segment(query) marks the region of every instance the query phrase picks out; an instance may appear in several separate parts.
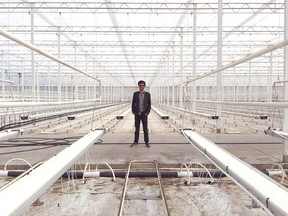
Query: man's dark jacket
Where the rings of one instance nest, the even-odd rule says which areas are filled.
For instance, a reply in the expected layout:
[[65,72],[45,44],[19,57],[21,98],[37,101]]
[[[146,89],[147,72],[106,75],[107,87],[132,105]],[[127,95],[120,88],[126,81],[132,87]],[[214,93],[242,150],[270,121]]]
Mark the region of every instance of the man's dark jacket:
[[[146,115],[148,115],[150,113],[151,107],[151,97],[149,92],[144,92],[144,109],[143,113]],[[139,113],[139,97],[140,91],[136,91],[138,92],[134,92],[133,96],[132,105],[132,112],[134,115]]]

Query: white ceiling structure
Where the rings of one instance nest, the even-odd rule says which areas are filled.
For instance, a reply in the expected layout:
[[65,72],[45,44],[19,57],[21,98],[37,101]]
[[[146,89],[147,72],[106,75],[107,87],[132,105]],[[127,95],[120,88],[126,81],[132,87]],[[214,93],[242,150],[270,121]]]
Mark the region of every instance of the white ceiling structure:
[[[284,40],[284,0],[261,0],[256,1],[238,0],[222,0],[223,14],[222,26],[218,26],[219,2],[215,0],[190,0],[186,1],[158,0],[119,0],[87,0],[83,1],[69,0],[60,1],[30,0],[2,0],[0,4],[0,23],[1,29],[18,38],[34,45],[43,51],[60,59],[101,80],[103,85],[130,86],[136,86],[139,79],[144,79],[149,86],[172,84],[176,86],[188,79],[201,75],[217,68],[217,62],[221,54],[222,65],[224,65]],[[224,74],[223,85],[231,82],[231,78],[237,74],[237,80],[246,81],[249,69],[251,75],[250,79],[257,85],[265,84],[269,71],[273,65],[273,81],[283,79],[284,49],[281,48],[238,66],[227,69]],[[2,64],[3,78],[17,82],[19,71],[24,70],[26,78],[31,80],[31,50],[5,37],[0,36],[0,52]],[[39,74],[40,82],[45,82],[48,72],[53,78],[56,85],[60,69],[63,83],[71,81],[76,71],[68,67],[62,66],[46,57],[35,53],[35,66]],[[220,54],[217,45],[219,41],[219,29],[221,29],[222,49]],[[208,78],[197,81],[199,85],[214,81]],[[89,78],[82,82],[94,83]]]

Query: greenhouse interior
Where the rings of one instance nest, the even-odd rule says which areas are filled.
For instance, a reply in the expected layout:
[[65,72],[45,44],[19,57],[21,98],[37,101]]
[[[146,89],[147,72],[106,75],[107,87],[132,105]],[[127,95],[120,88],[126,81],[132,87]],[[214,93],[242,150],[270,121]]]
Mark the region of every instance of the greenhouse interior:
[[62,0],[1,0],[0,5],[0,208],[1,216],[77,215],[176,216],[269,215],[284,216],[288,214],[288,2],[283,0],[203,0]]

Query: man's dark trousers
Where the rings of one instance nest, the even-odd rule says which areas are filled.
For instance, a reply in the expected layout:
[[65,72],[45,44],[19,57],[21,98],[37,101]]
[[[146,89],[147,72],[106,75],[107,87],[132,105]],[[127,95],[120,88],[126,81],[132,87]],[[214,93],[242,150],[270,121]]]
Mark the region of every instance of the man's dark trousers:
[[135,134],[134,139],[135,137],[134,143],[136,143],[137,144],[139,140],[140,123],[140,121],[142,121],[144,136],[145,145],[147,143],[149,143],[148,130],[148,119],[147,115],[146,115],[142,113],[141,114],[141,115],[136,114],[135,117]]

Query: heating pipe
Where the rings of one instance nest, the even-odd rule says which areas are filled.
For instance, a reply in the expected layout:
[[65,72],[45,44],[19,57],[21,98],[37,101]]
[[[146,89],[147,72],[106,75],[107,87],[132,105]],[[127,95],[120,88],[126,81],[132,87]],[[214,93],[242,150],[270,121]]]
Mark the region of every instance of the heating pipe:
[[50,159],[37,168],[14,183],[8,187],[0,191],[0,208],[1,216],[14,216],[23,215],[26,209],[34,202],[55,182],[63,175],[73,164],[75,164],[80,157],[85,154],[88,149],[105,133],[105,129],[101,129],[92,131]]
[[182,132],[186,138],[190,140],[192,145],[195,147],[201,152],[212,162],[238,185],[243,189],[260,205],[271,215],[284,216],[288,216],[288,192],[287,188],[286,188],[270,178],[249,164],[241,160],[204,137],[189,129],[183,129]]

